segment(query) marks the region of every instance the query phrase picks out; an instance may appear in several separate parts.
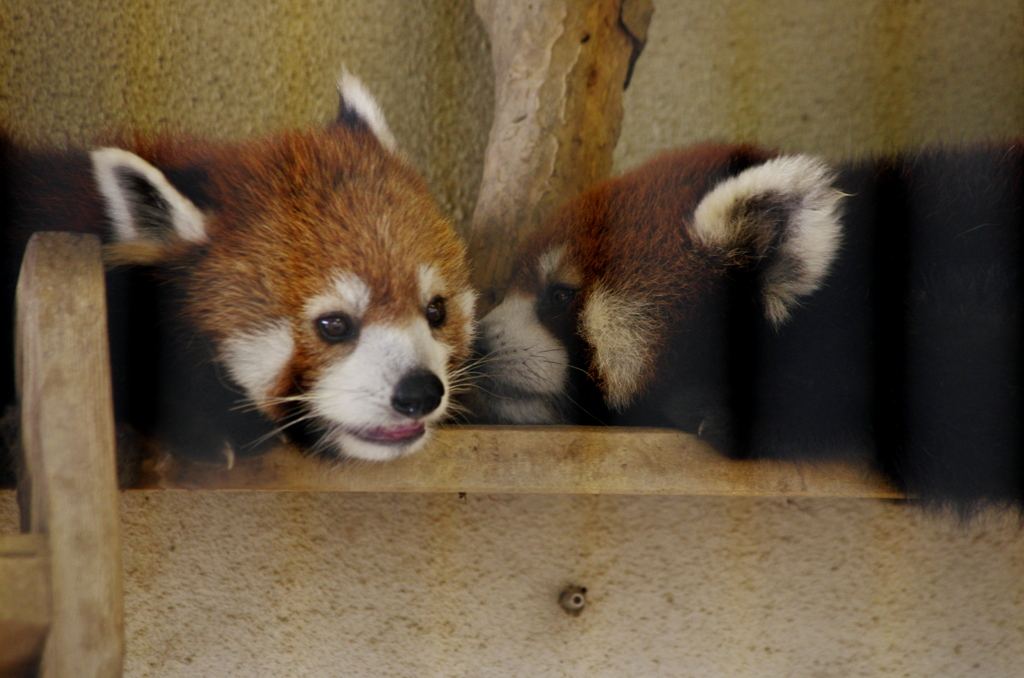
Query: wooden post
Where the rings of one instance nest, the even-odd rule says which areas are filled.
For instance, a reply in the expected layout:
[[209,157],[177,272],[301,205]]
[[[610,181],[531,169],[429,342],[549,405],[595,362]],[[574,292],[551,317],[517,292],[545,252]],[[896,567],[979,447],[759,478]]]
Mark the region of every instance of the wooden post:
[[653,7],[649,0],[476,0],[475,7],[489,35],[496,78],[494,119],[485,156],[482,183],[468,239],[476,286],[483,292],[482,305],[484,310],[502,296],[516,250],[552,208],[610,173],[613,151],[621,129],[622,94],[633,64],[643,47]]
[[33,534],[0,534],[0,677],[24,675],[42,650],[51,625],[51,609],[49,576],[50,572],[45,536]]
[[97,237],[67,233],[38,233],[28,243],[17,288],[16,370],[22,419],[21,430],[28,480],[31,533],[45,535],[49,553],[52,623],[43,651],[40,672],[41,677],[112,678],[120,676],[123,657],[123,623],[119,507],[116,473],[114,427],[107,336],[104,276]]

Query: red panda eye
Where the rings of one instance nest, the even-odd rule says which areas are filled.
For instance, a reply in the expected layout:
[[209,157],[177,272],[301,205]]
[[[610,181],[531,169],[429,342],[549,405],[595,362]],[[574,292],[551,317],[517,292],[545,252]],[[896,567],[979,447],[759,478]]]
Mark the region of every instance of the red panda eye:
[[328,313],[316,319],[315,324],[321,339],[328,343],[339,343],[352,340],[357,336],[357,329],[355,324],[347,315],[339,313]]
[[446,310],[444,300],[438,296],[425,308],[425,316],[431,327],[436,328],[440,327],[444,322],[446,318]]
[[575,295],[576,291],[572,288],[561,286],[555,286],[550,292],[549,298],[551,304],[558,306],[566,306],[572,301]]

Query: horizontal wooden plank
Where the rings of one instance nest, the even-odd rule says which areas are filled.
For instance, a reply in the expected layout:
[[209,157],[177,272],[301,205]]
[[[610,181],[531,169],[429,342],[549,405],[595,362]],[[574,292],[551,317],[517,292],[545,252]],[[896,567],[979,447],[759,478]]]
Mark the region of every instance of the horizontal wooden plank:
[[47,540],[44,534],[1,534],[0,539],[0,675],[10,675],[38,655],[41,651],[51,624],[51,603],[49,583],[49,562],[47,554]]
[[163,459],[148,472],[142,488],[241,490],[250,489],[379,492],[420,492],[714,495],[817,497],[897,497],[902,496],[880,478],[861,467],[836,464],[799,464],[771,461],[735,461],[726,459],[692,435],[670,430],[617,428],[468,426],[440,429],[435,440],[425,451],[387,464],[351,461],[329,462],[306,458],[293,448],[283,447],[261,457],[236,461],[231,468]]

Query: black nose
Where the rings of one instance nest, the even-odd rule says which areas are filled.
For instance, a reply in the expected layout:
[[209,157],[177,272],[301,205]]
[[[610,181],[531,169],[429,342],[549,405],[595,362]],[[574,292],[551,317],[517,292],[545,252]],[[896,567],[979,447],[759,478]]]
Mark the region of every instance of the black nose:
[[393,408],[401,414],[411,417],[421,417],[435,410],[439,405],[445,392],[443,384],[439,378],[431,372],[424,371],[411,373],[402,378],[398,384],[391,401]]

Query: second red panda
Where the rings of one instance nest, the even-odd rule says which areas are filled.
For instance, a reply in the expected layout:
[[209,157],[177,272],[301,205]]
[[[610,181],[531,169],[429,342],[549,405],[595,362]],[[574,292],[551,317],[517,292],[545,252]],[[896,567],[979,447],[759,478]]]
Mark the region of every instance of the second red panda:
[[[155,431],[187,455],[206,457],[256,450],[281,433],[327,455],[385,461],[421,449],[434,425],[447,414],[457,372],[473,337],[475,293],[470,288],[464,246],[431,197],[422,179],[394,153],[394,140],[376,103],[357,79],[346,75],[340,83],[341,105],[337,119],[327,127],[232,144],[170,137],[134,138],[86,152],[38,149],[0,138],[7,285],[3,295],[8,320],[15,273],[27,236],[39,230],[73,230],[101,234],[110,267],[111,333],[115,353],[115,395],[119,415]],[[9,400],[10,372],[3,379]]]
[[727,454],[745,457],[858,460],[875,465],[906,492],[934,501],[970,505],[978,501],[1024,504],[1024,145],[1018,142],[924,151],[851,163],[834,169],[810,156],[778,156],[751,147],[708,144],[666,153],[624,175],[597,184],[556,211],[522,253],[506,299],[481,321],[479,388],[472,395],[478,422],[613,424],[674,427],[697,434]]

